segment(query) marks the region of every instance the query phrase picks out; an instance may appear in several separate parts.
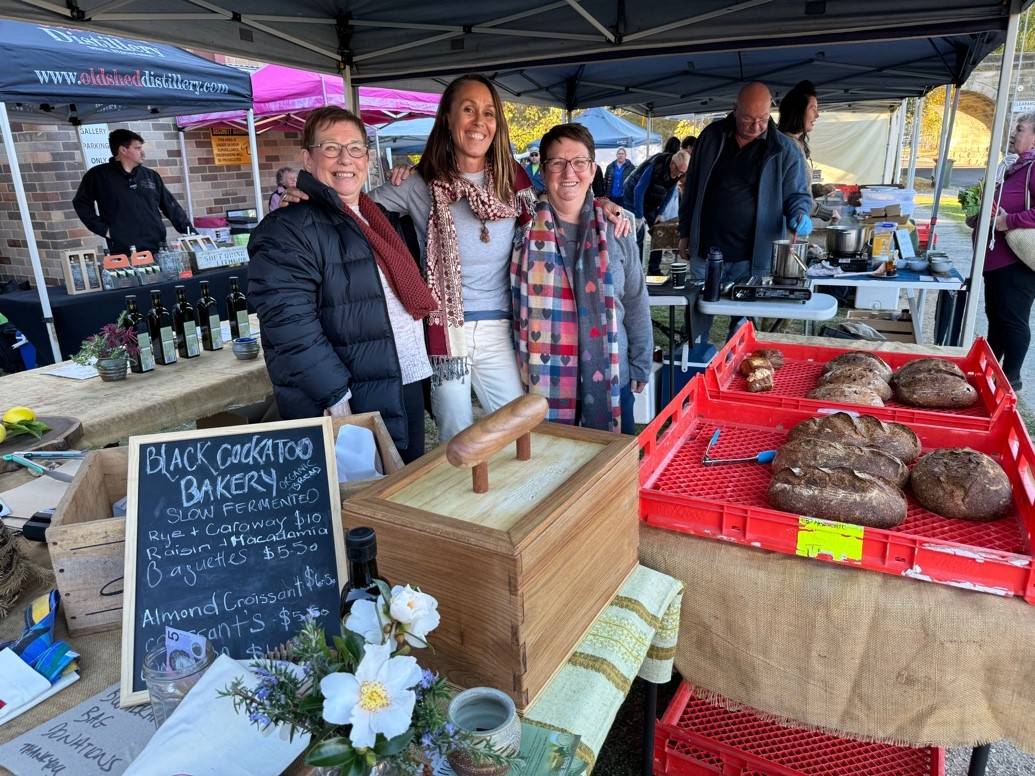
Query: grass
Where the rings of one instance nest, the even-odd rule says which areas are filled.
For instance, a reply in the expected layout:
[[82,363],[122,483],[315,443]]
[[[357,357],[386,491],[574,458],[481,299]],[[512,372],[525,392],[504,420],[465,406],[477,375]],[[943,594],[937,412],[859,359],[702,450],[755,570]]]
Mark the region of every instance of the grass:
[[[940,201],[939,212],[939,217],[946,219],[960,222],[964,222],[965,218],[961,205],[955,195],[951,195],[943,194]],[[933,204],[933,194],[928,193],[926,194],[917,194],[914,200],[914,204],[929,207]]]

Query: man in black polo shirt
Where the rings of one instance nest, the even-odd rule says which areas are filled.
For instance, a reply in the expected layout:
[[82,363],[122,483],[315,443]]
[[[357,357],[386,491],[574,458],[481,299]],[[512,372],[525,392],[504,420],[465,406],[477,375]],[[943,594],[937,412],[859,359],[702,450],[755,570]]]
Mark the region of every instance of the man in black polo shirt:
[[108,142],[113,156],[108,163],[94,166],[83,177],[73,201],[74,208],[81,221],[93,232],[106,239],[109,252],[113,254],[129,253],[130,247],[155,252],[166,240],[166,229],[162,219],[163,213],[181,234],[190,230],[189,219],[174,197],[165,187],[160,174],[142,165],[144,157],[142,137],[130,130],[118,129],[110,133]]
[[812,204],[802,156],[791,140],[779,132],[770,115],[772,97],[766,85],[755,82],[740,90],[734,112],[704,128],[696,143],[680,209],[680,255],[689,258],[691,274],[698,280],[704,279],[708,252],[713,246],[721,251],[724,258],[724,282],[745,280],[752,275],[771,275],[771,242],[786,237],[787,226],[801,236],[807,236],[813,228],[809,216]]

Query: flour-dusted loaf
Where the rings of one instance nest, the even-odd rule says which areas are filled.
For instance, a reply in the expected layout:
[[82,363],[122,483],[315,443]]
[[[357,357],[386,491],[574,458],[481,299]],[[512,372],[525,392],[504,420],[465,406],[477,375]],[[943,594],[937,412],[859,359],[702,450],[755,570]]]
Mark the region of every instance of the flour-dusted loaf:
[[915,433],[908,427],[902,424],[884,421],[869,415],[854,416],[847,413],[840,412],[825,416],[812,418],[797,424],[789,431],[788,440],[807,438],[826,439],[844,443],[867,447],[876,447],[892,455],[908,465],[920,455],[921,445]]
[[773,390],[774,384],[774,371],[770,368],[757,368],[751,372],[746,376],[747,388],[748,392],[760,392]]
[[857,366],[869,368],[886,381],[890,380],[892,373],[892,369],[885,361],[875,354],[864,351],[849,351],[825,363],[824,372],[832,371],[847,366]]
[[797,514],[879,528],[892,528],[904,522],[907,511],[907,503],[904,494],[893,484],[883,478],[845,468],[804,467],[787,469],[774,473],[767,492],[768,504],[778,509]]
[[769,361],[774,370],[779,370],[784,364],[784,358],[783,353],[779,350],[773,348],[754,350],[750,356],[763,358]]
[[846,468],[880,477],[901,488],[905,487],[909,477],[909,470],[901,460],[890,454],[874,447],[865,447],[826,439],[810,438],[800,438],[786,442],[780,447],[772,463],[772,469],[774,473],[784,469],[813,467],[830,468]]
[[918,502],[927,509],[943,516],[978,521],[989,521],[1003,517],[1009,510],[1012,503],[1012,488],[1008,477],[999,464],[987,455],[968,448],[945,448],[926,454],[916,464],[910,478],[911,489]]
[[913,406],[937,409],[954,409],[970,407],[979,400],[978,392],[966,379],[949,372],[936,370],[916,372],[903,377],[896,375],[894,386],[895,397],[899,402]]
[[743,360],[740,364],[739,368],[740,374],[746,377],[752,372],[758,369],[764,369],[773,370],[771,362],[767,359],[761,356],[755,355],[751,355]]
[[854,366],[843,366],[831,371],[826,372],[819,378],[818,386],[835,385],[855,385],[873,390],[884,401],[890,400],[892,396],[891,388],[885,380],[880,377],[878,373],[867,366],[856,365]]
[[922,373],[944,373],[965,380],[965,373],[954,363],[944,359],[936,358],[923,358],[908,363],[896,370],[890,381],[893,386],[900,380]]
[[831,384],[817,387],[806,394],[807,398],[833,401],[838,402],[880,407],[884,406],[884,402],[875,391],[868,387],[850,384]]

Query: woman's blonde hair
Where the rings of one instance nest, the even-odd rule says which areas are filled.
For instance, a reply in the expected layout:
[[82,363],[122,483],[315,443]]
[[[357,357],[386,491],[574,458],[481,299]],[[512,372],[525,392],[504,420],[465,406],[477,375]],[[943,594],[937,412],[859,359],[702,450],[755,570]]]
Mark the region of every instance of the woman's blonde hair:
[[499,95],[489,80],[480,74],[466,74],[457,78],[449,84],[443,94],[437,110],[436,117],[423,154],[416,168],[427,184],[437,180],[454,180],[460,176],[449,123],[449,115],[461,86],[473,81],[483,85],[490,91],[496,114],[496,131],[486,156],[487,165],[492,171],[496,196],[503,201],[508,201],[515,193],[515,174],[508,127]]

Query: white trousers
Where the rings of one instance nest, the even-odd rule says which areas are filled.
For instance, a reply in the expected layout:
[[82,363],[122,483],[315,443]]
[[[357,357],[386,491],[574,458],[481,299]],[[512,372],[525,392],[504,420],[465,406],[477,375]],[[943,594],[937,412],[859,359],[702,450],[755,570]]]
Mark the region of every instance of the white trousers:
[[461,379],[444,381],[439,385],[432,385],[431,394],[432,409],[439,431],[440,442],[444,443],[473,423],[472,386],[482,407],[488,412],[493,412],[524,393],[517,365],[509,320],[466,321],[464,328],[471,371]]

